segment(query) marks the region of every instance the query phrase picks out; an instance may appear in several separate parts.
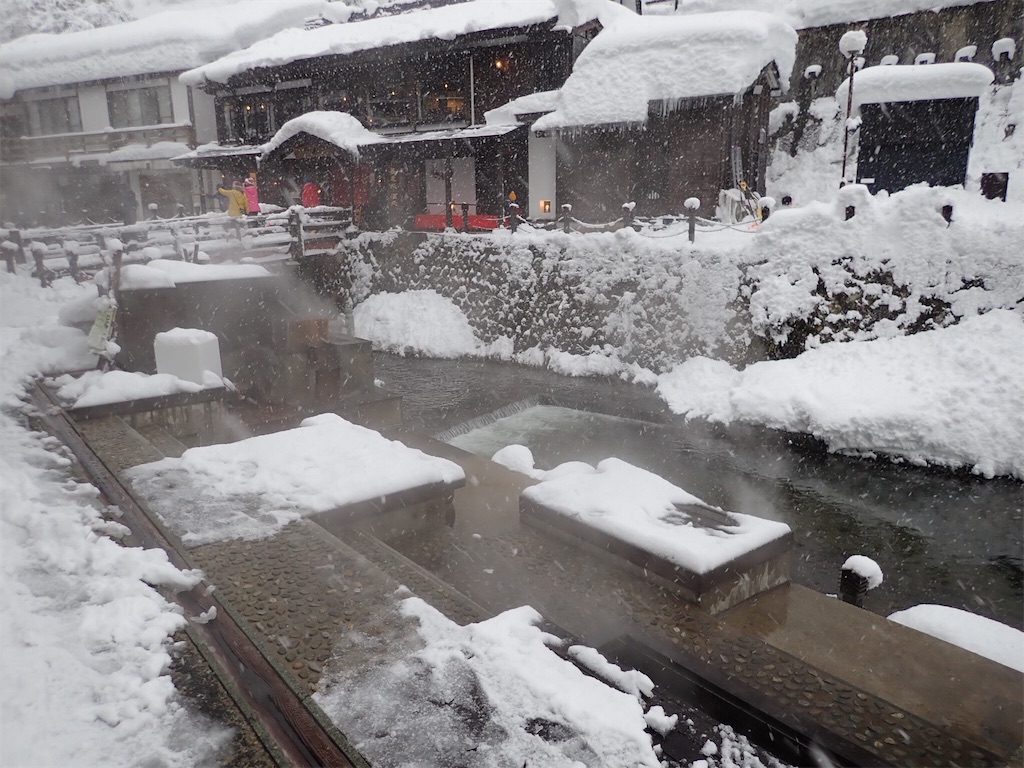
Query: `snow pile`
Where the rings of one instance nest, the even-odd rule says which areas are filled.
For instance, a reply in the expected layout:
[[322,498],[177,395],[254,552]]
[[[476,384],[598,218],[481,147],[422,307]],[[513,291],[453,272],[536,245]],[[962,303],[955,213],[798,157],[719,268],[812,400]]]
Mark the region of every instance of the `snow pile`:
[[150,375],[138,372],[91,370],[76,378],[68,374],[56,378],[53,382],[58,397],[72,408],[80,408],[183,393],[191,393],[224,386],[224,379],[209,371],[205,371],[203,383],[194,383],[166,373]]
[[891,614],[888,619],[927,634],[1024,673],[1024,632],[996,621],[962,610],[945,606],[925,604]]
[[968,189],[979,190],[982,173],[1009,173],[1007,201],[1024,205],[1024,127],[1024,79],[1018,78],[1008,85],[989,88],[981,96],[975,120],[974,136],[968,162]]
[[[594,469],[578,461],[550,471],[540,483],[524,489],[522,498],[598,530],[607,535],[695,573],[707,573],[757,548],[788,535],[791,529],[785,524],[709,507],[700,500],[657,475],[614,458],[602,460]],[[719,527],[698,527],[697,522],[686,510],[686,506],[704,507],[725,515],[733,523]]]
[[[968,62],[953,62],[928,65],[899,65],[870,67],[854,75],[853,106],[855,112],[863,104],[980,97],[993,82],[994,76],[990,69],[980,64]],[[849,77],[838,87],[835,98],[839,104],[847,105],[849,93]]]
[[[798,29],[891,17],[924,11],[935,11],[983,2],[989,2],[993,0],[779,0],[771,5],[773,12]],[[680,0],[672,3],[646,0],[644,14],[673,14],[686,15],[728,10],[745,11],[759,11],[765,9],[762,0]]]
[[267,537],[294,520],[433,483],[455,483],[465,479],[460,466],[387,439],[375,431],[350,423],[333,413],[306,418],[299,428],[255,437],[229,444],[190,448],[179,458],[169,458],[132,468],[124,473],[135,489],[189,547],[228,539],[257,539]]
[[646,123],[652,101],[670,109],[679,100],[696,97],[739,94],[752,85],[766,66],[775,62],[782,83],[788,83],[795,57],[796,31],[770,13],[716,13],[678,18],[620,16],[585,48],[576,61],[572,73],[560,91],[557,111],[539,118],[532,129],[547,130],[574,126]]
[[905,337],[844,344],[826,344],[790,360],[759,362],[739,372],[724,362],[698,358],[686,362],[659,378],[658,391],[675,413],[727,424],[736,421],[814,435],[834,451],[880,454],[920,464],[966,467],[985,477],[1008,475],[1024,479],[1024,357],[1024,322],[1019,314],[1004,309],[964,320],[959,325]]
[[183,615],[150,584],[184,590],[199,582],[199,573],[182,573],[169,564],[163,551],[121,547],[107,536],[123,536],[127,529],[103,518],[97,489],[70,478],[71,461],[57,440],[24,427],[19,398],[28,376],[39,370],[54,371],[82,366],[85,334],[53,325],[60,304],[86,296],[92,289],[64,277],[45,290],[27,276],[0,274],[0,349],[0,431],[3,502],[0,506],[0,561],[5,587],[0,598],[0,676],[8,693],[0,707],[0,740],[7,765],[71,765],[210,764],[218,762],[217,751],[231,735],[209,726],[181,706],[167,673],[169,636],[186,624]]
[[[914,186],[895,194],[870,196],[864,187],[851,184],[839,192],[835,204],[811,204],[799,209],[778,211],[764,224],[749,257],[754,263],[746,270],[753,330],[776,347],[775,356],[789,356],[827,341],[877,338],[941,327],[992,309],[1013,307],[1024,293],[1024,219],[1000,201],[987,201],[962,189]],[[953,205],[953,221],[950,226],[941,215],[943,205]],[[845,221],[846,206],[855,206],[855,217]]]
[[239,73],[259,67],[271,67],[324,56],[335,56],[428,40],[450,41],[461,35],[520,26],[528,26],[553,21],[556,15],[555,7],[551,0],[472,0],[458,4],[344,24],[330,25],[310,30],[287,29],[244,50],[237,50],[216,61],[182,74],[180,80],[187,85],[198,85],[207,80],[224,83]]
[[245,47],[288,27],[301,27],[307,17],[317,15],[344,20],[352,13],[346,5],[319,0],[247,0],[238,3],[170,9],[137,21],[59,35],[45,34],[30,35],[4,45],[0,53],[0,98],[8,99],[23,89],[157,73],[175,72],[196,67],[234,50]]
[[[141,290],[159,288],[171,288],[180,283],[272,277],[272,273],[263,267],[253,264],[197,264],[180,261],[156,259],[144,265],[138,264],[126,265],[120,270],[120,290]],[[98,276],[98,281],[109,279],[109,270],[105,270],[102,277]]]
[[380,136],[368,130],[354,117],[347,113],[332,111],[311,111],[288,121],[277,131],[270,141],[260,147],[261,159],[265,160],[267,156],[289,139],[298,134],[304,132],[346,150],[356,159],[359,154],[359,146],[379,142],[385,140]]
[[354,309],[355,335],[372,341],[375,348],[403,355],[411,353],[446,359],[461,357],[487,356],[491,349],[479,341],[464,313],[451,301],[433,291],[417,290],[396,294],[384,293],[371,296]]
[[458,626],[419,598],[408,598],[399,604],[402,615],[418,620],[418,637],[409,648],[395,649],[391,639],[385,652],[393,659],[356,675],[350,670],[329,670],[314,700],[353,738],[359,751],[374,765],[460,765],[475,768],[530,765],[564,768],[586,765],[592,768],[659,768],[640,700],[585,674],[549,649],[562,641],[536,627],[543,617],[529,606],[512,609],[480,623]]

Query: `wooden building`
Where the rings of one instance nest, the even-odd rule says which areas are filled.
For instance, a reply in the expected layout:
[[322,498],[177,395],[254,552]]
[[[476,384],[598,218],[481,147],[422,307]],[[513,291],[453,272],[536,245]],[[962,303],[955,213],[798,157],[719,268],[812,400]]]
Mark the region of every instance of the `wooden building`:
[[762,13],[708,14],[685,17],[635,17],[621,20],[599,33],[577,60],[572,74],[560,90],[554,110],[533,122],[533,133],[554,143],[558,204],[571,203],[575,217],[599,223],[619,216],[623,203],[634,202],[636,215],[657,215],[682,212],[685,199],[697,196],[704,216],[714,215],[722,191],[743,185],[762,193],[768,154],[767,131],[772,99],[788,81],[795,53],[796,32],[775,17]]
[[345,204],[345,197],[364,198],[361,205],[378,227],[405,223],[411,215],[443,215],[445,185],[451,185],[455,203],[469,205],[472,214],[499,216],[509,191],[527,198],[527,131],[514,125],[486,125],[484,114],[520,96],[559,87],[570,73],[574,53],[596,29],[596,19],[586,19],[573,28],[559,25],[548,0],[519,0],[513,4],[494,0],[475,0],[457,5],[316,28],[265,41],[183,75],[181,80],[215,95],[219,144],[180,158],[182,164],[219,169],[232,177],[254,172],[261,149],[290,119],[314,112],[345,112],[388,142],[372,142],[360,149],[359,170],[342,172],[330,157],[339,149],[315,137],[306,141],[299,155],[275,152],[261,182],[261,199],[287,205],[290,185],[313,173],[326,193],[325,203]]

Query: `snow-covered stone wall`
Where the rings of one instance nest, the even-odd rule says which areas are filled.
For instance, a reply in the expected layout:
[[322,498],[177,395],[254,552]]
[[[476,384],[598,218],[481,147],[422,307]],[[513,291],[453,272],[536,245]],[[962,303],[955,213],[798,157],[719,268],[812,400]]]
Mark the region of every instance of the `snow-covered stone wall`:
[[[373,294],[433,289],[462,309],[480,339],[488,343],[508,338],[515,352],[552,350],[579,355],[604,355],[660,373],[693,356],[704,355],[743,365],[757,359],[791,357],[826,342],[893,337],[950,325],[996,308],[1014,309],[1024,293],[1024,218],[1007,216],[1008,206],[961,190],[914,187],[894,195],[868,196],[864,187],[852,186],[836,201],[777,213],[756,232],[699,234],[694,247],[683,237],[658,237],[650,230],[585,235],[556,232],[498,232],[489,237],[460,235],[364,235],[351,243],[314,278],[339,300],[358,304]],[[954,221],[948,225],[940,210],[951,203]],[[857,208],[853,219],[844,219],[847,205]]]

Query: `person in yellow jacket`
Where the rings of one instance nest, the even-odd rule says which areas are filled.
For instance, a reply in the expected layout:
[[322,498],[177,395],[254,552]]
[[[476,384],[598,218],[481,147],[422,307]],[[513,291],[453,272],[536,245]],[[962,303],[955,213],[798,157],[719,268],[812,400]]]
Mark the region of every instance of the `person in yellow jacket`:
[[240,217],[248,213],[248,202],[240,181],[234,181],[230,189],[224,188],[218,188],[218,193],[226,197],[228,201],[228,215],[234,217]]

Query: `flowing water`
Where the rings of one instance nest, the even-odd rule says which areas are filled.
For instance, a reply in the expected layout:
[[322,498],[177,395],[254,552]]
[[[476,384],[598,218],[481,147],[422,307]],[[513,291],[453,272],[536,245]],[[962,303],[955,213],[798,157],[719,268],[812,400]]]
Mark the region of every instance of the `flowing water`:
[[850,554],[865,554],[878,562],[886,576],[883,585],[868,595],[864,606],[883,615],[921,603],[937,603],[967,610],[1023,628],[1022,556],[1024,552],[1024,484],[1006,479],[986,480],[965,474],[831,455],[812,441],[751,428],[722,429],[674,419],[651,389],[614,382],[566,378],[546,371],[495,362],[426,360],[380,355],[376,360],[378,375],[387,387],[402,394],[405,422],[485,457],[513,442],[528,446],[542,470],[573,459],[594,463],[612,455],[655,472],[711,504],[789,523],[795,536],[794,581],[823,592],[836,592],[840,566]]

